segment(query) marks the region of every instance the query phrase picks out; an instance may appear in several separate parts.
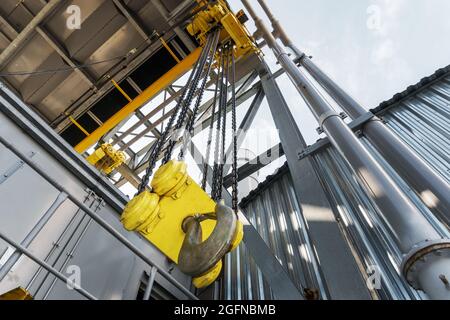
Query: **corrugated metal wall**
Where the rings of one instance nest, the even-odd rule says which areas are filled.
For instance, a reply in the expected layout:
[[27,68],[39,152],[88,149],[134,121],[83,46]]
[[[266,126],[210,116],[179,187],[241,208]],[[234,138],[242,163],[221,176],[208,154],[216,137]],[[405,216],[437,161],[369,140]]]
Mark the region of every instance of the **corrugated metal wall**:
[[[307,240],[305,236],[306,227],[301,215],[299,205],[292,186],[291,177],[286,167],[281,169],[275,180],[271,182],[270,186],[259,194],[257,198],[249,203],[244,210],[250,222],[255,226],[262,237],[273,251],[280,262],[284,266],[295,283],[299,288],[310,287],[317,287],[315,269],[311,257],[311,252],[307,249]],[[264,280],[262,274],[246,251],[244,243],[239,248],[230,254],[227,261],[227,271],[226,286],[233,289],[227,291],[227,299],[268,299],[272,298],[269,286]]]
[[[318,151],[312,155],[314,165],[337,217],[367,276],[376,270],[381,276],[380,287],[375,291],[380,299],[421,299],[426,297],[409,286],[399,275],[399,267],[402,257],[394,242],[385,222],[380,216],[380,212],[347,163],[334,148],[328,147]],[[306,229],[304,224],[288,170],[281,170],[258,188],[258,194],[243,204],[243,209],[249,219],[257,228],[298,287],[311,287],[320,271],[311,264],[309,257],[313,254],[305,240]],[[388,106],[377,110],[377,114],[383,117],[389,127],[396,133],[448,181],[450,182],[450,75],[432,83]],[[225,276],[225,296],[229,299],[272,299],[270,290],[256,266],[246,253],[244,244],[228,258]],[[450,236],[448,229],[442,225],[411,189],[384,160],[363,136],[363,142],[388,171],[403,190],[442,235]]]

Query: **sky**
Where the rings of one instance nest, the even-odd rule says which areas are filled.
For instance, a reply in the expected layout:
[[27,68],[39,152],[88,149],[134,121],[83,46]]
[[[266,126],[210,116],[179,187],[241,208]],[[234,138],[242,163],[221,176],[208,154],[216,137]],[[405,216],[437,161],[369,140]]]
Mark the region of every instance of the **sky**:
[[[450,65],[450,20],[448,16],[450,9],[450,0],[338,0],[266,0],[266,1],[293,41],[302,51],[312,56],[315,63],[367,109],[373,108],[409,86],[432,74],[438,69]],[[285,74],[277,80],[279,85],[299,127],[308,144],[313,144],[319,137],[315,130],[318,124]],[[256,155],[277,144],[279,140],[267,103],[263,102],[252,126],[255,131],[248,134],[242,146]],[[258,181],[263,181],[267,175],[271,174],[286,161],[284,157],[265,168],[259,173]],[[273,72],[279,68],[272,53],[267,47],[263,49],[266,59]],[[260,17],[270,26],[269,22],[256,0],[249,0]],[[200,172],[192,161],[189,167],[191,177],[200,178]],[[240,0],[229,0],[234,12],[244,7]],[[238,123],[243,117],[250,101],[238,109]],[[206,135],[201,133],[194,141],[202,149]],[[256,29],[251,19],[246,25],[252,34]],[[127,187],[122,190],[130,195],[134,192]]]
[[[446,0],[311,0],[265,0],[268,4],[295,44],[306,53],[313,56],[313,61],[367,109],[375,107],[381,102],[404,90],[410,85],[417,83],[420,79],[433,73],[438,69],[450,64],[450,20],[448,16],[450,9],[450,1]],[[304,122],[310,123],[312,119],[303,107],[301,113],[295,112],[301,99],[286,77],[279,83],[295,115],[308,118]],[[269,22],[256,0],[249,0],[269,27]],[[235,11],[244,8],[240,0],[231,0],[230,4]],[[309,134],[304,129],[307,140],[311,142],[316,138],[315,134]],[[246,25],[253,33],[255,29],[252,20]],[[266,59],[273,62],[273,55],[266,50]]]
[[[316,0],[312,1],[300,0],[266,0],[275,15],[298,47],[314,57],[314,61],[363,104],[371,107],[401,91],[407,86],[432,73],[437,69],[450,64],[450,20],[448,16],[450,9],[450,0]],[[240,10],[243,6],[239,0],[230,0],[232,7]],[[250,0],[259,13],[261,18],[265,17],[256,0]],[[253,23],[249,22],[249,29],[254,30]]]

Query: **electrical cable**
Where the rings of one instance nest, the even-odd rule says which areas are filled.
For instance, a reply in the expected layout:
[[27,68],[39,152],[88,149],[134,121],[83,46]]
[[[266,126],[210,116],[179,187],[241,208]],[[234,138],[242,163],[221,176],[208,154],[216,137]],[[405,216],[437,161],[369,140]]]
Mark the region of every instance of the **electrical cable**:
[[62,72],[73,71],[73,70],[86,68],[90,66],[96,65],[109,62],[114,61],[121,59],[125,59],[128,55],[129,54],[126,55],[94,62],[75,66],[75,67],[58,68],[52,69],[48,69],[33,71],[20,71],[14,72],[0,73],[0,77],[17,76],[34,75],[38,75],[52,73]]

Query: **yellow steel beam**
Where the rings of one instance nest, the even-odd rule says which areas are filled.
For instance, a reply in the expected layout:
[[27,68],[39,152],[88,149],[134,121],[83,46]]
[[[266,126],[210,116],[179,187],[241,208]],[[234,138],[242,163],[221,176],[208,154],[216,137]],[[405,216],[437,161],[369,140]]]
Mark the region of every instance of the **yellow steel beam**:
[[117,90],[130,102],[132,102],[132,100],[129,96],[119,85],[114,79],[111,79],[111,81]]
[[182,62],[180,60],[172,50],[164,39],[157,33],[157,35],[159,38],[162,44],[171,55],[177,63],[178,63]]
[[70,121],[82,131],[86,136],[90,136],[90,133],[78,122],[70,115],[66,114],[67,115],[68,115]]
[[77,145],[76,144],[75,149],[78,153],[82,153],[97,142],[104,135],[112,129],[128,116],[158,94],[163,90],[174,82],[193,67],[194,63],[198,60],[202,49],[198,48],[189,55],[146,89],[142,93],[116,113],[101,126],[94,131]]

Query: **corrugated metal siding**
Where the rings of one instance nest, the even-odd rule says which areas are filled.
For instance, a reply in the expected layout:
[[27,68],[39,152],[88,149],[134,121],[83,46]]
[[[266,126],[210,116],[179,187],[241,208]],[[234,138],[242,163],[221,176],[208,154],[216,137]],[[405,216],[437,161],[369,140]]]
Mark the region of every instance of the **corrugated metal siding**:
[[[381,299],[423,299],[423,295],[409,286],[399,274],[399,267],[402,257],[378,209],[350,167],[334,148],[328,147],[319,151],[312,156],[317,171],[338,219],[346,233],[353,248],[366,270],[375,267],[381,274],[381,288],[376,292]],[[450,183],[450,75],[436,80],[424,87],[415,88],[415,92],[408,91],[408,95],[394,101],[391,105],[378,108],[377,114],[382,115],[390,128],[394,131]],[[311,284],[315,276],[314,269],[307,262],[311,252],[305,244],[304,228],[289,172],[283,171],[259,187],[258,195],[245,204],[244,211],[279,259],[297,285],[302,288]],[[273,298],[260,273],[245,251],[245,246],[241,245],[239,249],[228,258],[225,290],[228,298]],[[402,189],[443,236],[450,236],[448,229],[443,226],[410,188],[384,160],[363,136],[362,141],[387,170]]]
[[412,97],[400,102],[393,109],[389,109],[382,115],[387,122],[387,125],[391,128],[426,161],[450,183],[450,126],[449,122],[450,114],[450,75]]
[[[286,169],[275,180],[271,182],[270,187],[263,191],[253,200],[245,206],[244,210],[250,222],[256,227],[258,231],[299,288],[315,288],[319,286],[316,279],[317,268],[313,263],[311,257],[311,250],[308,250],[309,244],[306,237],[306,229],[292,184],[291,177]],[[272,295],[269,288],[255,264],[246,252],[245,243],[228,257],[226,275],[227,299],[271,299]]]
[[[420,294],[406,283],[399,274],[399,269],[402,259],[402,255],[396,246],[391,233],[379,210],[345,160],[331,147],[315,155],[314,158],[320,177],[336,215],[340,220],[343,228],[347,234],[363,265],[365,270],[376,268],[380,273],[382,282],[381,287],[377,292],[381,299],[420,299]],[[444,235],[449,235],[445,229],[421,201],[398,175],[384,162],[376,151],[370,147],[368,142],[363,139],[374,155],[384,166],[406,194],[413,200],[424,214],[436,227]]]

